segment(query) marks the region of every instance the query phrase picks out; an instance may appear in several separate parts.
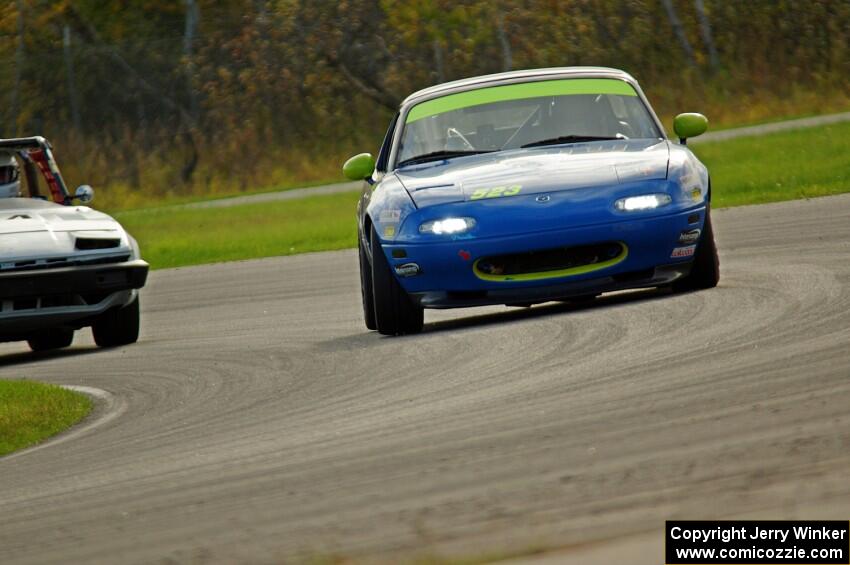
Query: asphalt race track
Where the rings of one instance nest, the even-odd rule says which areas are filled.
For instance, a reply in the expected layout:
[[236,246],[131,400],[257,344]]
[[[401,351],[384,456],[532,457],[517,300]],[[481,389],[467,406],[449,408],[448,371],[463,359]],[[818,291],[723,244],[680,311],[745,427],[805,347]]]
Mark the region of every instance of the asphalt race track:
[[[501,307],[426,313],[426,332],[417,336],[387,339],[362,328],[355,252],[345,251],[155,272],[143,296],[143,337],[138,345],[109,351],[95,349],[87,332],[81,332],[71,350],[55,355],[33,355],[21,344],[0,345],[0,378],[27,378],[109,391],[88,429],[68,439],[0,460],[0,563],[115,563],[296,562],[336,555],[393,562],[403,555],[504,556],[546,548],[558,551],[557,562],[569,562],[571,553],[641,536],[658,541],[665,519],[786,518],[848,519],[850,501],[850,195],[715,212],[723,272],[718,289],[685,295],[636,292],[603,297],[588,307],[552,304],[523,309]],[[659,552],[637,550],[625,562],[662,563]]]

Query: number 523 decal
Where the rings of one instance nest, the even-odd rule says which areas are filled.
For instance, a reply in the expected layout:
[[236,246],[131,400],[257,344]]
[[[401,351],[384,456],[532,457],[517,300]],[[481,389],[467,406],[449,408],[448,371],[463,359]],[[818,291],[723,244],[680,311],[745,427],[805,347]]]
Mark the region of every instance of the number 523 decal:
[[513,185],[511,186],[502,186],[490,188],[485,188],[477,189],[471,194],[470,199],[475,200],[489,198],[495,198],[509,196],[513,196],[519,194],[522,189],[522,185]]

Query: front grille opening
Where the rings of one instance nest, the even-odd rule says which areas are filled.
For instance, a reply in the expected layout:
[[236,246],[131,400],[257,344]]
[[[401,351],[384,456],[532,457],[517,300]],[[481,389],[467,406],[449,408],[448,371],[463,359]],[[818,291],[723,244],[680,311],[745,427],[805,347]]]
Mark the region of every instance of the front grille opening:
[[486,257],[477,261],[476,268],[481,274],[493,276],[510,276],[560,271],[606,263],[613,261],[623,256],[626,251],[625,246],[618,242],[605,242],[596,244],[570,247],[565,247],[527,252]]
[[76,248],[80,250],[90,250],[114,248],[120,246],[120,239],[116,238],[76,238]]
[[38,300],[35,298],[25,298],[23,299],[17,299],[13,301],[13,310],[17,311],[20,310],[32,310],[37,308],[38,304]]
[[41,308],[52,308],[70,306],[78,304],[79,300],[76,295],[70,294],[60,295],[44,297],[41,300]]
[[105,257],[92,257],[88,256],[76,257],[60,257],[32,260],[27,260],[0,264],[0,270],[4,271],[24,271],[46,269],[73,266],[79,266],[120,263],[128,261],[130,257],[128,253],[120,255],[112,255]]
[[[45,309],[70,307],[86,305],[87,304],[81,296],[72,293],[64,294],[18,298],[14,299],[0,300],[0,312],[27,311],[37,311]],[[102,294],[104,299],[108,294]]]

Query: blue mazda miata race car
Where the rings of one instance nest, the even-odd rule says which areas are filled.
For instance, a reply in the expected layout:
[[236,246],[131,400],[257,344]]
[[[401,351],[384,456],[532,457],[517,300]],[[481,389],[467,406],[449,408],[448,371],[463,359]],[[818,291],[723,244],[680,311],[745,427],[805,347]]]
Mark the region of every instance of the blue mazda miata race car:
[[416,333],[423,328],[423,308],[451,308],[492,304],[525,305],[554,300],[584,300],[612,290],[667,286],[678,292],[715,287],[720,274],[710,215],[711,186],[707,169],[685,145],[686,139],[705,132],[708,120],[698,113],[679,114],[673,124],[679,143],[670,140],[637,83],[629,74],[615,69],[579,67],[520,71],[472,78],[427,88],[406,98],[392,121],[376,159],[366,153],[351,157],[342,168],[348,178],[365,181],[358,207],[359,241],[362,297],[366,327],[390,335]]

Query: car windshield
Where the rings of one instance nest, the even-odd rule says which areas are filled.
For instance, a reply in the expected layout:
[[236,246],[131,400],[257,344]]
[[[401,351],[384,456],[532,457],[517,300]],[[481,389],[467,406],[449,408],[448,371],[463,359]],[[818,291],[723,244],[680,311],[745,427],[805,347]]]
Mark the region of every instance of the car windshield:
[[646,107],[630,84],[617,79],[583,79],[575,78],[505,85],[460,92],[425,101],[411,108],[407,115],[397,161],[399,166],[462,155],[511,149],[606,139],[657,138],[663,137]]

